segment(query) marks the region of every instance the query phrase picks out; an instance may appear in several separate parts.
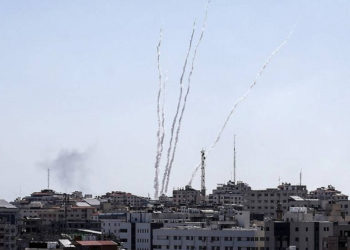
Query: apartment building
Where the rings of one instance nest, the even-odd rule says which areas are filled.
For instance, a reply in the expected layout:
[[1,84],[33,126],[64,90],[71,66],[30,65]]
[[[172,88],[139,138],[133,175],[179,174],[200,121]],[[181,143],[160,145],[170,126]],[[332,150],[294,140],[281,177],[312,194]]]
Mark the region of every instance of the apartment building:
[[186,184],[185,188],[181,188],[174,190],[173,191],[173,203],[178,206],[181,205],[191,205],[200,204],[201,200],[201,195],[200,191],[192,188],[191,186],[187,185]]
[[283,211],[288,211],[289,206],[288,202],[290,196],[295,196],[306,197],[307,193],[306,186],[302,185],[292,185],[289,183],[283,183],[276,188],[270,188],[262,190],[251,190],[246,193],[245,198],[245,209],[251,212],[251,214],[262,214],[267,217],[276,218],[276,208],[279,203]]
[[307,196],[312,199],[327,200],[339,201],[340,200],[348,200],[348,196],[341,193],[341,191],[336,190],[334,186],[330,185],[329,184],[326,188],[324,187],[317,188],[316,190],[310,191],[310,192]]
[[145,207],[149,204],[150,198],[143,197],[134,195],[133,194],[119,191],[113,191],[107,193],[101,197],[101,198],[105,200],[113,206],[120,206],[139,207]]
[[133,213],[119,213],[101,214],[100,216],[102,233],[105,235],[113,235],[116,239],[120,241],[124,249],[135,250],[152,250],[152,232],[154,228],[159,228],[164,224],[152,222],[152,213],[135,212]]
[[269,221],[265,223],[265,250],[272,250],[287,249],[287,247],[293,246],[297,249],[310,250],[320,250],[324,249],[324,240],[333,235],[333,223],[328,221]]
[[236,183],[232,181],[228,181],[227,184],[218,184],[216,189],[213,190],[212,194],[209,194],[209,204],[215,205],[236,204],[245,204],[245,199],[244,201],[245,194],[251,190],[250,186],[247,184],[242,182],[238,182]]
[[17,217],[18,209],[14,206],[7,202],[7,201],[0,199],[0,250],[4,249],[8,250],[17,249],[16,247],[17,225],[16,226],[17,221]]
[[191,226],[177,226],[179,227],[174,227],[155,229],[153,232],[153,249],[191,249],[221,250],[256,249],[264,249],[264,232],[257,228],[246,229],[240,228],[221,229],[215,228],[203,228]]

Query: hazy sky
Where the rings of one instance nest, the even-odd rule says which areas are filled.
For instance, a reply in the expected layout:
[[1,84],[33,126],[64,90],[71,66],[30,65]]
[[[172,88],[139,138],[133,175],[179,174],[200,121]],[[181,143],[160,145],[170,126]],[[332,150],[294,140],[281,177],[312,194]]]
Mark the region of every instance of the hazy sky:
[[[70,182],[61,181],[62,174],[53,169],[51,175],[51,187],[62,192],[81,190],[98,195],[113,190],[129,191],[141,195],[153,194],[154,165],[156,146],[156,96],[158,88],[156,56],[159,28],[163,28],[162,66],[169,76],[166,92],[166,114],[168,127],[173,116],[178,94],[179,78],[194,19],[200,27],[203,18],[206,1],[116,1],[8,1],[0,1],[0,198],[11,200],[20,195],[24,196],[46,187],[47,182],[45,166],[62,162],[59,157],[68,153],[76,160]],[[207,159],[207,187],[209,191],[230,178],[232,167],[233,134],[237,134],[237,178],[248,183],[254,188],[276,187],[279,175],[282,181],[298,183],[300,168],[303,172],[303,182],[311,189],[330,184],[350,195],[349,169],[350,161],[350,120],[349,116],[350,98],[349,78],[350,74],[350,1],[250,1],[212,0],[209,9],[206,33],[198,52],[192,84],[169,188],[184,186],[189,181],[191,173],[200,158],[200,150],[207,147],[212,143],[236,99],[243,94],[270,53],[284,40],[296,22],[295,31],[289,42],[272,61],[245,102],[241,104],[232,118],[218,145]],[[199,175],[192,184],[199,189]]]

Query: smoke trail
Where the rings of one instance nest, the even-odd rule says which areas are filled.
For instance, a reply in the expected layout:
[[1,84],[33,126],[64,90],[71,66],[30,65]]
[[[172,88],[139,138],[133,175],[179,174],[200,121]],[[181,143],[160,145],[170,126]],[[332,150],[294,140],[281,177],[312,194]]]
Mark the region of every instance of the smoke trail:
[[164,126],[165,121],[164,106],[164,93],[163,95],[164,87],[165,83],[163,82],[162,77],[160,58],[161,52],[160,54],[160,50],[162,39],[162,30],[160,30],[160,37],[159,42],[157,46],[157,64],[158,68],[159,88],[157,98],[157,118],[158,122],[157,141],[157,149],[155,166],[155,170],[154,187],[155,191],[154,198],[157,199],[159,194],[159,167],[162,155],[163,149],[163,145],[165,133]]
[[188,58],[192,47],[192,44],[195,31],[195,22],[194,22],[191,36],[190,38],[188,50],[186,56],[183,67],[182,72],[180,79],[180,90],[179,95],[178,102],[174,118],[172,124],[171,129],[169,146],[167,152],[167,160],[165,168],[163,177],[162,182],[161,194],[163,194],[164,193],[165,183],[169,169],[170,157],[171,151],[173,146],[174,132],[177,119],[180,110],[181,100],[182,102],[183,88],[183,80],[187,65]]
[[187,100],[190,91],[191,85],[191,79],[193,72],[194,68],[194,64],[196,57],[198,48],[202,40],[206,26],[208,9],[208,6],[210,2],[209,0],[206,7],[204,19],[200,36],[197,43],[195,47],[194,53],[192,58],[191,67],[188,77],[188,81],[187,88],[184,98],[182,109],[180,114],[177,128],[176,133],[174,147],[172,153],[171,159],[169,165],[166,182],[165,189],[165,193],[167,193],[169,182],[171,172],[176,152],[176,150],[179,138],[180,128],[181,130],[181,125],[184,113],[186,108]]
[[[256,76],[254,80],[248,89],[235,103],[229,114],[225,120],[223,125],[219,131],[218,135],[213,143],[207,151],[207,155],[213,150],[219,141],[223,132],[227,125],[230,119],[234,112],[241,102],[242,102],[247,98],[251,91],[254,87],[259,79],[266,68],[270,63],[272,58],[279,52],[281,48],[285,46],[290,38],[294,31],[295,25],[292,30],[289,33],[287,37],[270,55],[265,62]],[[192,174],[189,184],[190,186],[192,183],[193,179],[200,167],[200,164],[198,164]]]
[[162,30],[160,30],[160,36],[158,44],[156,50],[157,48],[157,60],[159,84],[159,86],[157,98],[157,119],[158,123],[157,138],[157,148],[155,166],[155,170],[154,187],[155,191],[154,198],[156,199],[158,198],[159,180],[158,182],[159,172],[159,164],[161,156],[161,152],[160,154],[161,148],[161,113],[160,109],[161,103],[160,104],[161,99],[162,87],[162,74],[160,66],[160,49],[162,38]]

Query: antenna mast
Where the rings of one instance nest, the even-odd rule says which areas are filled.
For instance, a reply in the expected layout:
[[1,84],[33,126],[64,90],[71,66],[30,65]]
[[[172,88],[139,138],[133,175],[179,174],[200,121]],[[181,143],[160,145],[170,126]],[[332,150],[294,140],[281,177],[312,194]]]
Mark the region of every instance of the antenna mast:
[[299,184],[301,187],[302,183],[302,169],[300,171],[299,180],[300,182]]
[[47,189],[50,189],[50,168],[48,168],[47,173]]
[[234,135],[234,152],[233,159],[234,157],[233,162],[233,180],[235,184],[236,182],[236,135]]
[[206,160],[205,151],[203,148],[201,151],[201,195],[203,199],[204,202],[205,198],[206,192],[205,181],[205,158]]

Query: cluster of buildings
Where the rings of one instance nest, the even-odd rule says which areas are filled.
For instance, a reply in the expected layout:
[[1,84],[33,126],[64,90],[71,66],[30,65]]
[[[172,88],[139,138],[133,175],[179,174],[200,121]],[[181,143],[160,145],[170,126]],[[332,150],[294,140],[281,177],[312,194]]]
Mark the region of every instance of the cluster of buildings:
[[209,194],[188,186],[174,190],[172,197],[162,196],[156,200],[118,191],[109,192],[103,195],[94,197],[77,191],[70,194],[60,193],[50,189],[45,189],[11,202],[0,200],[0,249],[66,249],[70,248],[85,249],[117,249],[140,250],[163,249],[229,250],[266,249],[297,249],[301,250],[322,249],[342,250],[350,248],[350,202],[346,196],[332,186],[318,188],[310,193],[305,185],[293,185],[289,183],[283,183],[275,188],[254,190],[247,183],[230,181],[224,184],[220,184]]

